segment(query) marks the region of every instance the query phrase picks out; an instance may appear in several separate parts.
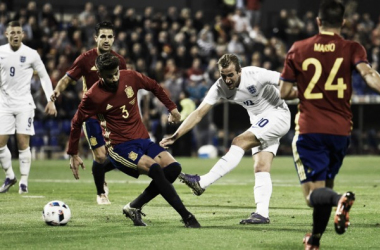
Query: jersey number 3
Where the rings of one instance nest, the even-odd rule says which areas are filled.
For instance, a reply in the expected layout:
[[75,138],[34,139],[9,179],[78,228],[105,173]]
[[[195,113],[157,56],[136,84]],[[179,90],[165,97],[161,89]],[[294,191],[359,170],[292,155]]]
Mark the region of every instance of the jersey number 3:
[[[322,66],[319,60],[315,58],[307,58],[302,64],[302,70],[306,72],[310,64],[315,66],[315,72],[306,89],[303,96],[307,99],[323,99],[323,93],[312,93],[315,86],[319,80],[322,74]],[[343,58],[337,58],[330,72],[326,82],[324,86],[325,90],[330,91],[337,91],[337,97],[340,99],[344,98],[344,92],[347,88],[347,86],[344,82],[344,78],[337,78],[337,84],[332,84],[340,67],[343,61]]]

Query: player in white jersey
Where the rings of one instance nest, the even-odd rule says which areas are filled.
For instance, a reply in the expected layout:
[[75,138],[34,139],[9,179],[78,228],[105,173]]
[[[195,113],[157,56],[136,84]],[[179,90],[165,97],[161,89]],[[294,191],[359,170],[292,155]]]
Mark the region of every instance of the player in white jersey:
[[280,73],[252,66],[241,68],[238,57],[233,54],[225,54],[218,60],[218,66],[221,76],[210,89],[205,98],[197,109],[190,114],[172,136],[163,139],[159,144],[166,148],[195,126],[207,113],[218,100],[223,99],[239,104],[247,110],[252,126],[247,130],[233,139],[232,144],[227,154],[220,159],[207,174],[200,176],[181,173],[179,179],[190,187],[195,195],[201,195],[207,187],[228,173],[238,165],[246,151],[251,148],[254,162],[255,181],[254,192],[256,211],[247,219],[242,220],[240,224],[269,224],[269,204],[272,191],[272,184],[270,174],[270,170],[273,159],[277,152],[280,138],[286,134],[290,127],[290,112],[286,104],[280,97],[278,88]]
[[0,46],[0,163],[5,172],[6,177],[4,183],[0,188],[0,193],[4,193],[17,182],[11,163],[11,154],[7,144],[9,137],[16,132],[19,154],[20,169],[21,177],[19,185],[19,194],[28,193],[28,177],[31,165],[31,154],[29,145],[30,141],[30,136],[34,134],[33,122],[35,105],[31,92],[31,79],[35,70],[38,74],[48,102],[44,111],[50,115],[56,115],[57,113],[54,103],[50,101],[50,96],[53,92],[51,80],[37,51],[30,48],[22,43],[22,39],[24,35],[20,22],[13,21],[8,24],[5,34],[8,40],[8,44]]

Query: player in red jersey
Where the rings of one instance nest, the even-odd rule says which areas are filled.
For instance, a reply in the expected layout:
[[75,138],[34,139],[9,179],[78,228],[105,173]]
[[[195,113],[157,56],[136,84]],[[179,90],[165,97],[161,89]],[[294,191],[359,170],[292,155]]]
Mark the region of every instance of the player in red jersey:
[[[350,106],[350,101],[352,93],[351,72],[357,70],[369,86],[380,93],[380,75],[368,65],[366,51],[359,43],[345,40],[339,35],[344,21],[343,17],[345,8],[339,1],[330,0],[321,2],[317,19],[320,33],[312,37],[294,43],[287,55],[281,77],[280,87],[281,97],[285,99],[299,98],[299,111],[295,118],[296,132],[293,142],[293,155],[296,168],[307,204],[313,208],[313,228],[311,234],[307,234],[304,239],[305,249],[319,249],[320,239],[326,228],[333,206],[338,206],[334,217],[335,229],[338,234],[344,234],[349,224],[349,211],[355,199],[354,193],[350,192],[340,195],[333,191],[334,179],[341,166],[349,144],[352,125],[352,114]],[[296,88],[292,86],[296,83]]]
[[[95,36],[94,38],[97,44],[97,47],[82,54],[77,58],[66,74],[58,83],[51,98],[53,102],[59,97],[61,92],[65,90],[68,84],[74,84],[83,76],[83,92],[85,93],[99,78],[95,64],[97,56],[106,52],[110,52],[119,58],[120,63],[119,66],[120,69],[126,69],[126,63],[123,57],[111,50],[114,40],[114,27],[112,23],[108,22],[100,22],[95,27]],[[102,135],[102,131],[99,122],[95,117],[90,117],[84,124],[83,129],[88,142],[93,153],[94,160],[93,162],[92,171],[97,191],[97,203],[101,205],[111,204],[108,198],[108,187],[105,181],[105,172],[112,170],[114,167],[107,158],[104,139]]]
[[186,227],[196,228],[200,227],[195,217],[185,207],[172,184],[176,179],[181,171],[181,166],[166,150],[150,140],[148,132],[141,119],[137,102],[137,93],[140,88],[150,91],[163,103],[170,113],[169,122],[179,122],[181,117],[176,106],[168,97],[161,86],[155,81],[135,71],[129,70],[119,70],[119,59],[110,53],[104,53],[97,58],[96,63],[101,78],[84,96],[72,121],[72,125],[67,153],[71,156],[70,163],[75,178],[79,179],[78,170],[80,166],[84,167],[83,162],[78,155],[78,144],[82,123],[90,117],[97,115],[103,129],[110,160],[119,170],[137,179],[140,174],[145,174],[152,178],[152,181],[142,194],[123,208],[123,213],[133,221],[135,226],[147,226],[141,219],[141,208],[159,194],[180,214]]

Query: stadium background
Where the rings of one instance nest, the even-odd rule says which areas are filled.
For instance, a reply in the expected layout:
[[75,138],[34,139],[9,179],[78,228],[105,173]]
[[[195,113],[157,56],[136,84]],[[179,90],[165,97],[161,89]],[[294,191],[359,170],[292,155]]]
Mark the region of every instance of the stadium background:
[[[241,30],[233,25],[229,20],[241,6],[244,14],[249,10],[248,3],[255,1],[189,0],[170,0],[162,1],[142,0],[136,1],[96,0],[92,1],[93,9],[87,16],[84,12],[86,1],[79,0],[53,1],[36,1],[33,8],[32,1],[18,0],[0,1],[7,9],[0,8],[0,44],[5,44],[4,26],[8,20],[18,19],[22,21],[27,34],[24,43],[39,51],[54,85],[61,78],[78,54],[94,46],[92,34],[94,24],[99,21],[110,20],[119,24],[116,29],[115,50],[125,56],[130,67],[151,76],[166,88],[174,101],[178,102],[180,92],[185,89],[198,105],[208,88],[214,81],[218,74],[215,70],[215,59],[224,52],[233,52],[240,55],[243,66],[254,65],[274,70],[281,71],[284,55],[293,41],[313,35],[317,32],[314,19],[320,1],[281,0],[263,0],[258,10],[261,15],[260,22],[250,30]],[[44,97],[41,91],[38,78],[32,78],[32,89],[37,105],[35,124],[36,134],[31,141],[34,157],[65,157],[64,151],[70,127],[70,121],[80,100],[81,92],[81,84],[70,86],[57,103],[59,115],[57,119],[49,119],[43,115]],[[249,126],[248,116],[240,106],[222,103],[214,108],[210,116],[193,131],[192,136],[184,140],[190,140],[179,144],[178,150],[174,155],[196,155],[196,149],[205,144],[214,144],[221,155],[228,146],[231,139]],[[354,95],[353,99],[354,127],[350,154],[380,154],[380,130],[379,126],[380,98],[363,85],[363,81],[354,73]],[[380,5],[378,1],[364,0],[360,1],[344,1],[347,5],[347,24],[343,31],[343,36],[348,39],[357,40],[366,47],[370,63],[379,71],[378,65],[380,46],[380,23],[378,11]],[[157,141],[175,129],[166,127],[165,120],[167,114],[154,98],[150,98],[150,111],[145,123]],[[294,132],[293,128],[282,140],[279,155],[291,154],[290,143]],[[17,157],[16,144],[13,137],[9,144],[13,156]],[[186,57],[178,57],[177,48],[185,49]],[[176,7],[176,15],[171,17],[168,13],[172,6]],[[135,10],[134,18],[126,17],[126,13],[131,9]],[[294,117],[297,105],[290,103],[289,106]],[[85,141],[82,153],[90,157]],[[51,11],[44,10],[47,3],[51,3]],[[119,13],[114,12],[118,4],[123,10]],[[180,27],[172,27],[176,21]],[[200,42],[204,34],[204,42]],[[225,4],[232,1],[232,5]],[[193,20],[190,24],[186,20]]]

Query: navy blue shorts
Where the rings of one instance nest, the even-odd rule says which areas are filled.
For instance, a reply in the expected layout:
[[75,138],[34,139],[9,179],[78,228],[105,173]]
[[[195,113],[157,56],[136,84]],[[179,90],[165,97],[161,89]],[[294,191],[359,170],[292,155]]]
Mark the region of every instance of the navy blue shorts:
[[153,142],[149,139],[137,139],[133,140],[123,143],[119,144],[113,147],[108,149],[110,159],[113,165],[121,171],[128,175],[129,175],[135,178],[139,178],[139,173],[137,169],[137,165],[140,159],[143,155],[147,155],[153,159],[159,154],[166,150],[157,144]]
[[88,118],[84,123],[83,128],[86,138],[92,150],[93,150],[102,146],[105,145],[105,141],[103,136],[102,131],[100,124],[98,120],[92,118]]
[[339,171],[348,148],[350,141],[350,136],[344,136],[325,134],[306,134],[298,135],[296,134],[293,140],[293,155],[296,169],[301,183],[319,181],[324,181],[328,179],[334,179]]

